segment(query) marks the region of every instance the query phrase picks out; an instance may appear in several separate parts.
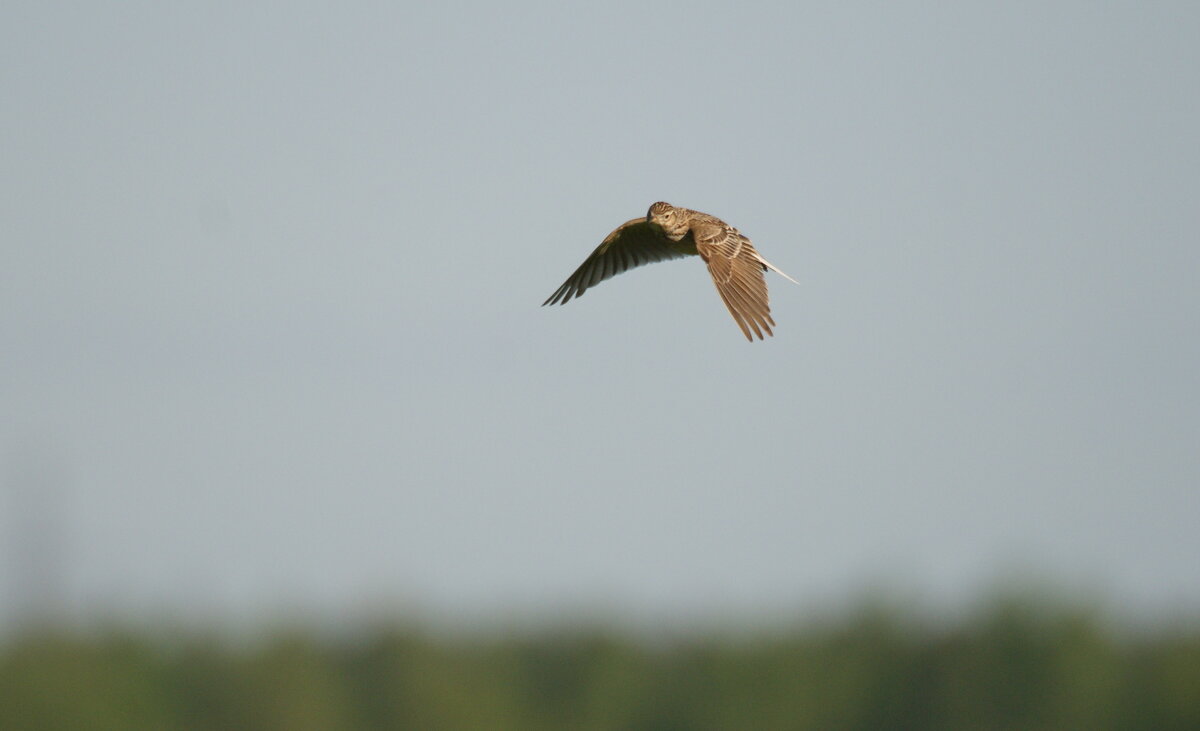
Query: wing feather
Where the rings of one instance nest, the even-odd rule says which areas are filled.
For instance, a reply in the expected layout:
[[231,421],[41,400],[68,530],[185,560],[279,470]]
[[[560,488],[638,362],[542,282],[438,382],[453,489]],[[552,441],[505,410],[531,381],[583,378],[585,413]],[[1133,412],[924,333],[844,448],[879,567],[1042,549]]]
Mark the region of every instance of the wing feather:
[[574,298],[581,297],[587,290],[603,281],[640,265],[688,256],[691,252],[686,243],[670,241],[659,226],[649,223],[644,216],[624,223],[607,236],[604,240],[576,270],[543,304],[564,304]]
[[764,339],[764,334],[773,336],[772,327],[775,323],[770,314],[767,289],[762,261],[750,241],[730,226],[714,224],[705,227],[696,237],[697,250],[706,261],[719,294],[733,318],[748,340]]

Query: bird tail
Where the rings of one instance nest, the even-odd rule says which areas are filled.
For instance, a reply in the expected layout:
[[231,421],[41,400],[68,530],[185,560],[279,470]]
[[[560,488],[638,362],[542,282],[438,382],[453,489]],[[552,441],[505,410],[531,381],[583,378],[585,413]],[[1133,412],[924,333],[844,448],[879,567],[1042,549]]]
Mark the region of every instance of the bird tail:
[[800,284],[800,283],[778,268],[760,256],[758,256],[758,259],[763,266],[779,274],[793,283]]

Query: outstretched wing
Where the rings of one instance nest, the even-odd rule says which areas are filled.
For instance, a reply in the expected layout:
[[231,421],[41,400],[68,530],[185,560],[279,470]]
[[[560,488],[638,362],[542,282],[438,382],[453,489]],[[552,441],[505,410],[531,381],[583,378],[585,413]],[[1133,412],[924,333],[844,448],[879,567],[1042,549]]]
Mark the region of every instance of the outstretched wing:
[[760,339],[764,338],[763,334],[772,335],[771,326],[775,325],[770,313],[767,288],[764,276],[766,266],[748,239],[727,224],[706,223],[692,227],[698,252],[706,262],[719,294],[738,325],[749,340],[754,340],[751,331]]
[[609,234],[604,240],[580,266],[543,304],[564,304],[574,297],[581,297],[586,290],[609,278],[640,265],[682,257],[689,255],[688,247],[684,242],[676,243],[669,240],[659,225],[649,223],[645,217],[629,220]]

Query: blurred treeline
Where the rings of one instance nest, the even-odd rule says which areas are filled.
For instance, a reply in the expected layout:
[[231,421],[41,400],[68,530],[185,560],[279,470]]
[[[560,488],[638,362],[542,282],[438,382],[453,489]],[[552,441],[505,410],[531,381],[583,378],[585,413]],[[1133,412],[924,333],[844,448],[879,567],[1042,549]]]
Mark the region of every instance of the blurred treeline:
[[1200,632],[1193,626],[1120,632],[1091,612],[1001,601],[966,619],[944,625],[875,606],[829,621],[783,630],[713,635],[679,633],[674,639],[599,630],[456,634],[380,629],[349,637],[287,630],[248,643],[149,632],[24,633],[0,645],[0,729],[280,730],[399,729],[874,729],[1089,729],[1200,729]]

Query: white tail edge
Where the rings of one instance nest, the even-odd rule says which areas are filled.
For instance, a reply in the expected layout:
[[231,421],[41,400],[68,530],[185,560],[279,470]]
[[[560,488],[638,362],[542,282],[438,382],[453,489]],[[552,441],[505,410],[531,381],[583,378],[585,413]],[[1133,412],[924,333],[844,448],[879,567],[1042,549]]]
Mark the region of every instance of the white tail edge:
[[760,256],[758,258],[761,263],[771,270],[779,274],[790,281],[799,285],[800,283],[778,268]]

